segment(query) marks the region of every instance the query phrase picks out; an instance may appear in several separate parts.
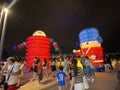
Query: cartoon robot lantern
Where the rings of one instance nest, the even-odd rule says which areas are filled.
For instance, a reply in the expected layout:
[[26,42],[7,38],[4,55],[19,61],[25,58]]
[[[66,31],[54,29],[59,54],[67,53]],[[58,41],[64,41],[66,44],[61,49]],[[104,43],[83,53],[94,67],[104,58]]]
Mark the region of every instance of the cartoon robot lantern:
[[83,30],[79,33],[79,40],[82,53],[82,54],[86,54],[87,56],[91,58],[91,60],[94,60],[93,64],[96,66],[101,66],[99,65],[103,64],[103,48],[101,46],[102,41],[103,41],[100,35],[99,36],[99,32],[98,29],[94,28],[87,28]]
[[30,69],[34,61],[34,57],[38,57],[42,62],[46,57],[47,62],[47,66],[49,66],[50,51],[50,40],[47,36],[46,38],[46,34],[42,31],[38,30],[39,31],[35,31],[32,36],[28,37],[26,43],[27,43],[26,48],[27,46],[26,53],[26,58],[28,66],[28,69]]

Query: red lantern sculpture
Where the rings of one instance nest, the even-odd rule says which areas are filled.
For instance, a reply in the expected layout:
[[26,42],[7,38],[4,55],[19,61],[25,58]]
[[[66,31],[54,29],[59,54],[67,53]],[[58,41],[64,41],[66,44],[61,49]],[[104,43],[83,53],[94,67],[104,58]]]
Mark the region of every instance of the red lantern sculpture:
[[44,32],[42,31],[37,31],[33,33],[33,36],[28,37],[26,43],[26,60],[28,65],[28,69],[30,69],[34,61],[34,57],[38,57],[41,61],[42,62],[46,57],[47,62],[47,66],[49,66],[50,52],[50,39],[47,37],[46,36]]

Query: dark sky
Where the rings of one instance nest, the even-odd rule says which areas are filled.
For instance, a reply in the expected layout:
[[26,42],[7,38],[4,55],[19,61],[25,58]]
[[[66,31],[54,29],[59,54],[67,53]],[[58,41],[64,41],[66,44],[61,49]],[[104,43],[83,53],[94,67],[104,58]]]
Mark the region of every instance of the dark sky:
[[[46,33],[48,37],[53,38],[58,44],[62,51],[63,52],[72,52],[72,51],[75,47],[76,42],[78,42],[78,36],[79,32],[85,28],[91,27],[95,27],[99,29],[100,35],[101,35],[103,39],[102,47],[103,47],[105,52],[115,52],[116,50],[120,50],[119,30],[120,22],[120,1],[118,0],[18,0],[18,2],[10,9],[7,21],[6,33],[6,37],[4,45],[6,45],[4,47],[8,52],[12,53],[14,52],[13,47],[14,45],[22,43],[27,37],[32,35],[34,31],[38,30],[42,30]],[[1,3],[5,2],[9,3],[13,0],[0,0]],[[22,52],[20,53],[24,53],[22,51],[18,51],[17,53]]]

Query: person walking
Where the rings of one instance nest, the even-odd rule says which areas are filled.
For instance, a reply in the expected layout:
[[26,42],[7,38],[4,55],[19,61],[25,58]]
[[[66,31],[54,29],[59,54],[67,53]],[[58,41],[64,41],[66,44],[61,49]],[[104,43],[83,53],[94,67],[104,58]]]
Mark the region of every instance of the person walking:
[[85,58],[84,64],[85,66],[85,71],[87,75],[89,81],[91,82],[95,81],[94,80],[92,73],[92,64],[89,58],[88,57],[87,55]]
[[53,77],[55,77],[56,69],[57,71],[56,66],[56,58],[52,58],[51,61],[50,65],[51,63],[51,69]]
[[37,68],[38,74],[37,72],[38,78],[38,82],[40,85],[43,78],[43,74],[42,72],[43,70],[42,63],[39,59],[38,61]]
[[66,74],[63,70],[63,66],[61,66],[60,65],[59,70],[61,70],[56,73],[56,77],[58,82],[58,86],[59,90],[67,90],[65,89],[66,83]]
[[34,59],[33,68],[33,72],[34,70],[32,81],[36,80],[37,79],[37,75],[38,71],[37,69],[38,57],[35,57]]
[[70,90],[73,90],[74,87],[74,90],[85,90],[83,85],[83,81],[84,73],[82,68],[78,66],[77,65],[77,61],[74,57],[72,61],[73,66],[72,64],[73,68],[71,72],[72,78]]
[[42,64],[43,68],[43,73],[44,79],[48,77],[47,65],[47,61],[45,57]]

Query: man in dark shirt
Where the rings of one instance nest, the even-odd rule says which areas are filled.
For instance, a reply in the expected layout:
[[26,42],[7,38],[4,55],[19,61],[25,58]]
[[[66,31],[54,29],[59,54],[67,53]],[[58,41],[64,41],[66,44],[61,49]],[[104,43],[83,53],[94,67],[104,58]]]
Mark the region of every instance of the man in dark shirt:
[[106,53],[105,58],[107,62],[108,63],[109,63],[111,68],[109,69],[113,70],[112,61],[111,57],[107,54]]

